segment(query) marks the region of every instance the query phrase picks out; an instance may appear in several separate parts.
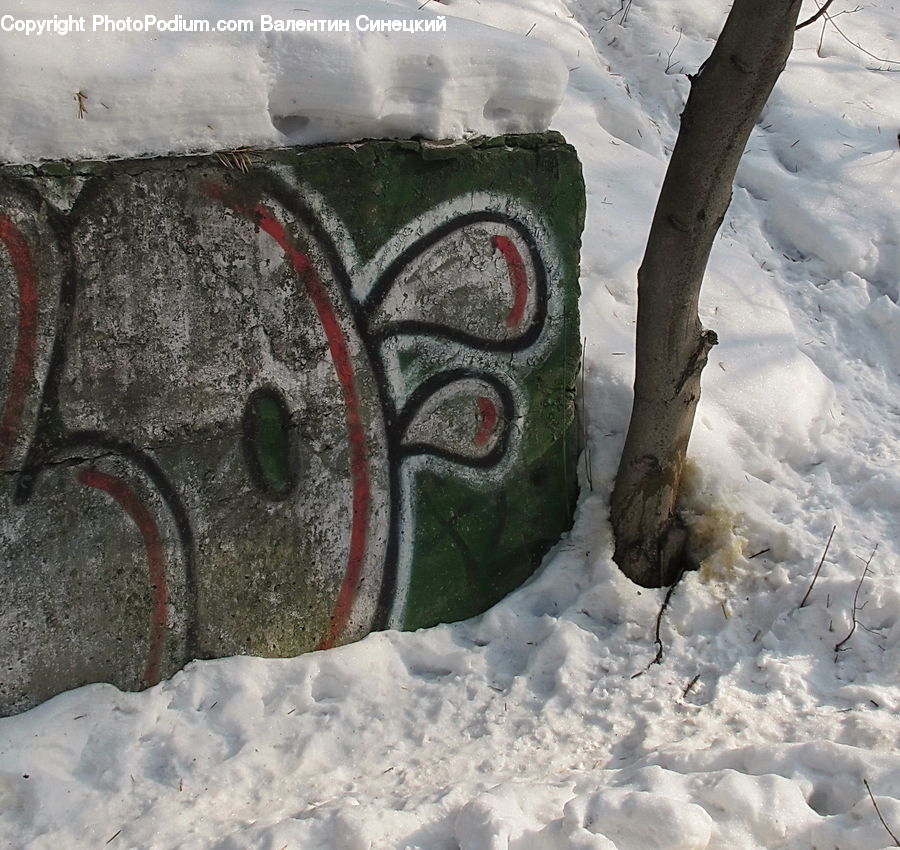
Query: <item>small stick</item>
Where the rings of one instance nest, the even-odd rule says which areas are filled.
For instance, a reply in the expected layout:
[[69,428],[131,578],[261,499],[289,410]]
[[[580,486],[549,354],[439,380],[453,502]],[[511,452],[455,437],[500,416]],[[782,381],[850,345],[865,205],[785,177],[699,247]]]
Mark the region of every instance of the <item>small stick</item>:
[[683,698],[685,698],[700,678],[701,673],[697,673],[687,684],[683,691]]
[[78,107],[78,118],[82,120],[88,112],[84,103],[90,98],[80,90],[75,94],[73,99],[77,101]]
[[768,547],[761,550],[750,556],[749,556],[748,560],[752,560],[772,550]]
[[684,574],[686,568],[682,567],[672,584],[668,589],[661,607],[657,615],[655,630],[655,643],[657,647],[657,651],[654,659],[650,661],[645,669],[632,675],[632,679],[636,678],[649,670],[652,665],[662,663],[664,652],[664,646],[660,635],[663,616],[669,605],[673,593]]
[[861,609],[858,605],[858,597],[863,583],[868,574],[870,565],[879,545],[877,543],[869,558],[864,564],[864,570],[855,590],[851,612],[852,625],[848,634],[845,638],[835,645],[835,660],[837,660],[837,654],[843,646],[851,638],[855,631],[857,626],[857,612]]
[[894,842],[894,846],[900,847],[900,841],[890,828],[883,817],[866,778],[863,781],[880,821]]
[[803,608],[806,604],[809,596],[819,575],[836,529],[836,525],[834,525],[831,531],[822,556],[814,574],[813,578],[805,594],[798,607]]
[[633,0],[621,0],[619,9],[607,18],[603,18],[604,21],[612,20],[617,14],[622,13],[624,14],[620,23],[624,25],[631,7]]
[[679,29],[678,32],[678,38],[675,44],[672,48],[667,55],[667,63],[665,73],[668,74],[673,65],[672,60],[673,55],[679,44],[683,35],[683,31]]
[[104,843],[108,845],[120,835],[122,831],[122,829],[120,829]]
[[587,337],[584,337],[581,348],[581,361],[580,366],[581,376],[581,413],[583,453],[585,464],[585,472],[590,491],[594,491],[592,476],[592,464],[591,451],[588,436],[588,417],[585,390],[586,356],[586,349]]
[[649,666],[653,664],[659,664],[662,662],[664,649],[660,634],[661,630],[662,618],[670,603],[671,598],[685,570],[682,568],[677,577],[666,593],[663,603],[657,615],[655,631],[655,642],[657,646],[657,654]]

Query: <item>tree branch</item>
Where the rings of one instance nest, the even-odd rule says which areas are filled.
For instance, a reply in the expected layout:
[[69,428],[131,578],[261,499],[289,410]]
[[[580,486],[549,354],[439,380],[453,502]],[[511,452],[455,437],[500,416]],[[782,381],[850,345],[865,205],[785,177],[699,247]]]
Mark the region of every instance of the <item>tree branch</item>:
[[869,796],[872,802],[880,821],[894,842],[894,846],[900,847],[900,841],[890,828],[882,815],[868,782],[866,778],[863,781]]
[[795,31],[810,25],[816,21],[825,14],[834,0],[826,0],[825,4],[812,16],[795,27]]
[[834,525],[828,538],[823,554],[817,567],[811,582],[807,590],[798,607],[798,608],[802,608],[806,605],[807,601],[822,568],[834,535],[836,529],[836,525]]
[[851,618],[852,622],[850,630],[846,637],[835,645],[834,649],[836,662],[838,654],[854,634],[858,624],[857,617],[858,612],[866,603],[862,607],[858,603],[859,594],[865,580],[868,575],[871,563],[878,549],[878,544],[876,544],[868,560],[864,562],[864,569],[856,588],[851,609]]

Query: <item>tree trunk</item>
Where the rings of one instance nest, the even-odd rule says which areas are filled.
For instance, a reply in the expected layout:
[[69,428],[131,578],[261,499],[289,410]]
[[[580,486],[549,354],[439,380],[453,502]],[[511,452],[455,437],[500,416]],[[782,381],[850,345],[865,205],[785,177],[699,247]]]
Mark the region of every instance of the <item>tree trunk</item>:
[[700,393],[700,375],[717,335],[702,328],[697,312],[700,288],[712,244],[730,203],[732,181],[752,129],[790,53],[801,0],[735,0],[712,54],[691,79],[691,90],[682,117],[681,126],[656,209],[638,279],[638,298],[635,393],[632,415],[612,497],[611,516],[616,539],[615,560],[626,575],[643,586],[661,586],[673,582],[683,566],[686,535],[675,511],[688,442]]

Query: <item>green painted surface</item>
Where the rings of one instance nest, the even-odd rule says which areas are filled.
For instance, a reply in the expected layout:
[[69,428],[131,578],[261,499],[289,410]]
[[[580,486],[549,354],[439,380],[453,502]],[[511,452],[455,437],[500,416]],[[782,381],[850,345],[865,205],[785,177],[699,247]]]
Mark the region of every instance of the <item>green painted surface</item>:
[[[468,617],[494,604],[531,574],[547,551],[570,526],[577,490],[575,466],[578,448],[574,411],[575,384],[580,354],[578,315],[578,260],[584,213],[584,191],[580,166],[573,150],[556,134],[489,139],[477,145],[432,146],[389,142],[305,153],[297,175],[320,191],[348,228],[363,260],[369,259],[393,232],[446,199],[479,189],[510,195],[541,212],[560,257],[560,276],[549,285],[563,289],[557,343],[536,363],[511,358],[501,367],[510,381],[523,389],[529,406],[518,463],[508,476],[494,486],[474,485],[458,476],[419,472],[413,492],[416,516],[413,563],[405,626],[412,629]],[[418,349],[400,356],[401,368],[416,382],[442,370],[445,363]]]
[[253,394],[248,402],[244,418],[245,443],[247,450],[252,456],[250,461],[257,466],[268,493],[275,498],[283,498],[291,488],[295,471],[292,467],[294,459],[291,449],[292,439],[289,414],[281,402],[270,394],[257,392]]
[[503,486],[487,491],[428,473],[418,476],[416,496],[418,507],[415,543],[416,558],[407,611],[406,628],[414,629],[466,618],[481,612],[504,597],[528,578],[563,531],[569,528],[576,495],[572,480],[566,481],[560,470],[572,464],[575,448],[575,429],[570,428],[566,438],[551,445],[545,454],[509,477]]

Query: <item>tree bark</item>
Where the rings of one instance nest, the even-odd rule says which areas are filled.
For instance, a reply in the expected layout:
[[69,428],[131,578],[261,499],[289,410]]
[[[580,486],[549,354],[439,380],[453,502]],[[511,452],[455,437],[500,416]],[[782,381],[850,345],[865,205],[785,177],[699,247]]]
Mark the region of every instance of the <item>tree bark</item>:
[[682,117],[680,130],[659,198],[638,278],[635,396],[630,423],[612,497],[611,518],[616,538],[615,561],[627,576],[644,587],[672,584],[684,566],[686,534],[677,516],[676,507],[686,453],[700,391],[700,375],[717,335],[702,328],[697,312],[701,284],[712,245],[730,203],[733,178],[750,134],[788,58],[801,0],[735,0],[713,52],[691,81],[691,89]]

